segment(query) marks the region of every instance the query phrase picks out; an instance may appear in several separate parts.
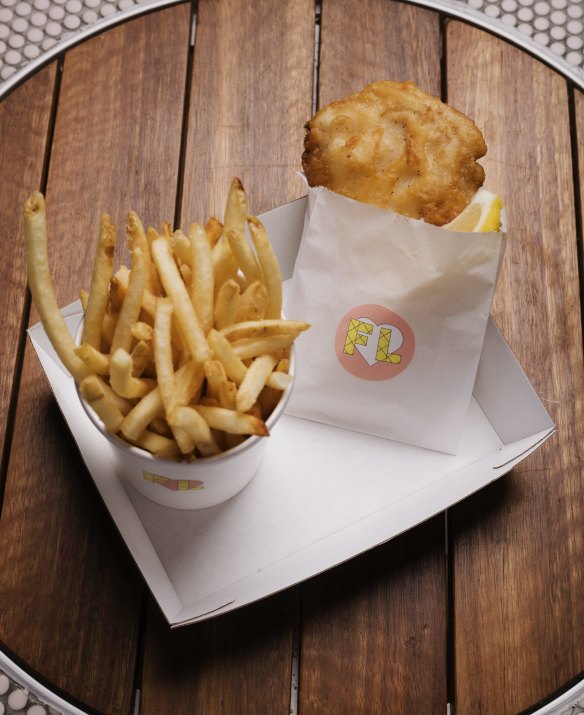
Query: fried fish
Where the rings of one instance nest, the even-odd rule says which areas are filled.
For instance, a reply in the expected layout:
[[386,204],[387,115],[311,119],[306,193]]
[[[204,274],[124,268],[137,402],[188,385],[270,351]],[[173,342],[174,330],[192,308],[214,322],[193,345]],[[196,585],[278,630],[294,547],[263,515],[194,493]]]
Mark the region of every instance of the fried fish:
[[379,81],[369,85],[360,92],[322,108],[306,125],[305,148],[302,159],[303,168],[310,186],[323,186],[343,195],[440,226],[450,222],[467,206],[484,181],[484,169],[476,162],[487,150],[482,134],[473,121],[457,110],[419,89],[414,82]]

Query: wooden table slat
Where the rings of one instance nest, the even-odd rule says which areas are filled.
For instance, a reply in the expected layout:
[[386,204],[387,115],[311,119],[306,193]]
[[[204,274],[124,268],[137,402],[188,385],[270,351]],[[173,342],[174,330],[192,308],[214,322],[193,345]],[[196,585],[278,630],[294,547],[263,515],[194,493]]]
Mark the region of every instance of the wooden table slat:
[[[272,0],[244,4],[229,0],[201,0],[198,5],[185,162],[181,225],[185,229],[190,221],[205,221],[210,214],[222,219],[226,195],[232,176],[240,176],[246,188],[252,213],[260,213],[306,193],[295,172],[300,168],[303,127],[311,112],[314,29],[314,3],[304,0],[283,3]],[[290,700],[293,618],[293,590],[240,612],[186,628],[181,633],[170,634],[161,626],[158,613],[151,613],[147,623],[141,715],[175,712],[276,713],[288,713]]]
[[[0,638],[32,668],[75,698],[103,712],[128,714],[133,695],[137,642],[143,602],[143,582],[99,498],[54,401],[30,343],[26,350],[0,529],[0,550],[3,554],[3,577],[0,583]],[[98,214],[109,210],[119,227],[119,244],[123,246],[124,216],[131,207],[141,213],[145,223],[173,217],[176,198],[191,7],[184,5],[136,19],[73,49],[65,57],[49,171],[47,197],[50,262],[60,304],[64,305],[77,298],[79,288],[88,286],[98,231]],[[165,122],[159,122],[154,107],[164,107]]]
[[228,713],[232,715],[262,715],[269,713],[284,715],[289,712],[291,685],[294,593],[292,588],[271,598],[199,624],[171,631],[155,605],[149,611],[141,694],[140,715],[166,715],[170,713]]
[[[451,695],[457,715],[515,715],[584,672],[584,571],[583,506],[584,388],[581,302],[584,208],[584,95],[547,67],[501,40],[456,20],[442,26],[439,13],[392,0],[322,0],[317,97],[320,106],[379,79],[411,80],[475,118],[488,143],[486,187],[504,195],[509,219],[509,243],[492,312],[558,427],[557,434],[509,475],[449,510],[447,543],[443,514],[335,569],[260,602],[206,622],[171,631],[151,598],[87,473],[30,345],[18,356],[26,300],[20,209],[25,194],[41,185],[46,155],[51,264],[60,304],[67,305],[89,281],[99,213],[109,211],[122,231],[126,211],[134,207],[147,224],[173,220],[178,205],[182,225],[222,213],[230,178],[239,174],[249,191],[251,212],[259,213],[306,193],[298,176],[305,122],[312,107],[315,17],[313,0],[238,2],[234,0],[198,0],[195,48],[190,48],[192,7],[186,3],[132,20],[66,52],[60,79],[55,64],[43,69],[0,104],[0,201],[6,234],[1,268],[0,436],[13,433],[0,522],[0,641],[48,682],[98,712],[128,715],[136,683],[141,689],[140,715],[175,713],[288,713],[294,651],[299,646],[298,712],[302,715],[361,713],[443,712]],[[14,373],[21,378],[16,409],[10,404]],[[53,136],[51,106],[58,100]]]
[[45,159],[45,151],[50,125],[57,65],[53,63],[16,90],[0,106],[0,175],[2,190],[0,194],[0,214],[3,218],[3,235],[6,239],[2,247],[2,260],[0,264],[0,285],[2,289],[2,299],[0,303],[0,323],[2,338],[0,345],[0,435],[2,445],[6,437],[7,422],[11,409],[10,402],[17,366],[18,349],[23,323],[27,282],[24,257],[21,209],[30,190],[41,188]]
[[[447,696],[445,544],[443,518],[438,518],[354,561],[308,582],[303,588],[303,597],[299,697],[299,710],[305,715],[333,712],[338,715],[360,713],[443,712],[446,708]],[[319,106],[359,90],[369,82],[381,79],[414,80],[426,91],[440,96],[440,26],[438,14],[399,3],[337,1],[323,3],[319,76]]]
[[222,219],[227,191],[233,175],[241,178],[248,193],[251,213],[259,214],[306,194],[304,184],[295,172],[300,171],[304,123],[310,118],[312,102],[314,27],[314,3],[308,0],[296,0],[284,3],[273,0],[242,4],[234,0],[201,0],[198,6],[197,25],[186,156],[182,215],[184,224],[192,220],[202,221],[212,214]]
[[483,712],[516,713],[536,703],[584,670],[584,642],[567,634],[581,633],[584,627],[584,603],[579,595],[584,591],[584,539],[581,527],[581,508],[584,501],[582,474],[584,436],[582,339],[576,244],[576,229],[567,86],[561,77],[526,54],[485,33],[455,21],[447,26],[448,101],[473,117],[484,132],[489,150],[485,159],[486,187],[504,196],[509,220],[508,243],[493,308],[494,316],[558,427],[557,435],[500,482],[452,509],[452,531],[456,672],[456,714]]

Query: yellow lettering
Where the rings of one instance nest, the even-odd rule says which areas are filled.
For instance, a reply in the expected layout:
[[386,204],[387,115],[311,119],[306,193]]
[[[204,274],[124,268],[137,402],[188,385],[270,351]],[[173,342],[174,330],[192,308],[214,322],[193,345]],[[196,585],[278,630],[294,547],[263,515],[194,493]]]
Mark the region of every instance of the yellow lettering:
[[350,355],[354,355],[355,345],[367,346],[367,335],[371,335],[373,331],[373,326],[358,319],[350,318],[344,346],[344,353]]

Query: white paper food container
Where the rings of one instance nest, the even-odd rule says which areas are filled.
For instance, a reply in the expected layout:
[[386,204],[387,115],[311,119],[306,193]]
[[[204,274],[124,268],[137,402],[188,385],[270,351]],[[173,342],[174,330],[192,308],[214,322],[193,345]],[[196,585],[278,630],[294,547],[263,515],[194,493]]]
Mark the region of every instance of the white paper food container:
[[[199,459],[191,463],[162,460],[142,449],[131,445],[107,431],[95,413],[85,402],[78,393],[78,397],[90,420],[111,445],[116,473],[140,493],[152,501],[163,506],[178,509],[199,509],[214,506],[226,501],[241,491],[257,473],[269,442],[269,437],[251,436],[239,445],[222,454]],[[289,385],[266,423],[268,430],[272,430],[283,413],[293,386]],[[293,353],[290,365],[290,375],[294,370]]]
[[287,412],[296,416],[443,452],[456,454],[468,411],[505,241],[505,232],[464,233],[451,231],[352,199],[321,187],[309,188],[307,218],[287,298],[287,311],[309,322],[313,328],[297,341],[297,353],[302,365]]
[[[471,402],[457,455],[449,455],[283,414],[272,436],[264,459],[254,479],[238,494],[221,505],[201,510],[171,510],[154,503],[133,489],[125,489],[115,472],[113,447],[93,426],[77,398],[73,379],[65,372],[40,324],[28,332],[62,411],[85,462],[114,521],[169,624],[174,627],[210,618],[267,596],[317,574],[390,539],[456,503],[508,472],[554,433],[554,425],[495,324],[489,320]],[[280,260],[284,278],[291,277],[303,227],[307,199],[300,199],[261,216]],[[79,302],[63,311],[73,335],[82,316]],[[296,373],[303,368],[297,360]]]

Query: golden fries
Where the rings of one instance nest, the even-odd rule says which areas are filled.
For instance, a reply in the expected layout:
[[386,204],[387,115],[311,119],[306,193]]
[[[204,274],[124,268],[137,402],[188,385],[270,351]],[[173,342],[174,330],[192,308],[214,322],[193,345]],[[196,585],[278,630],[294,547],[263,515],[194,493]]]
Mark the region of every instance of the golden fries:
[[154,261],[159,273],[163,287],[173,304],[181,335],[194,359],[203,363],[209,356],[209,350],[205,337],[194,308],[175,262],[171,255],[167,241],[163,238],[159,238],[152,243],[151,248]]
[[98,350],[100,349],[102,327],[107,305],[109,285],[113,270],[113,261],[116,238],[115,227],[108,215],[104,214],[101,218],[99,242],[95,260],[93,274],[85,314],[82,337],[82,342]]
[[204,333],[207,334],[213,324],[214,302],[214,277],[210,245],[206,236],[204,227],[198,224],[192,224],[189,234],[191,245],[191,264],[192,268],[191,283],[191,298]]
[[258,218],[250,216],[247,220],[253,243],[256,249],[268,297],[265,312],[265,317],[269,319],[276,319],[280,318],[282,310],[282,277],[278,262],[270,242],[265,228]]
[[249,367],[245,376],[241,383],[237,393],[236,402],[236,409],[241,412],[246,412],[250,410],[256,401],[276,363],[276,358],[269,354],[265,354],[256,358]]
[[[108,431],[162,459],[192,460],[213,456],[235,446],[251,435],[268,436],[265,422],[293,380],[289,373],[289,349],[296,337],[310,326],[305,322],[281,319],[282,281],[279,265],[261,221],[248,214],[248,200],[240,180],[234,179],[229,189],[223,223],[213,217],[204,224],[190,222],[187,235],[163,221],[159,234],[153,227],[145,230],[137,213],[129,212],[125,226],[131,258],[130,268],[123,265],[114,270],[115,227],[108,215],[102,215],[90,289],[80,293],[86,316],[79,345],[74,342],[59,311],[48,267],[45,207],[43,195],[35,193],[27,201],[24,212],[27,261],[32,296],[47,334],[64,364],[79,385],[80,395],[99,417]],[[252,241],[245,236],[248,225]]]
[[77,382],[80,382],[92,372],[75,353],[75,343],[59,310],[57,301],[49,270],[48,262],[46,217],[44,197],[38,192],[34,192],[27,201],[24,208],[24,228],[28,278],[33,301],[37,309],[46,332],[61,361]]

